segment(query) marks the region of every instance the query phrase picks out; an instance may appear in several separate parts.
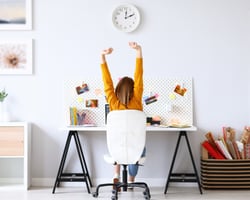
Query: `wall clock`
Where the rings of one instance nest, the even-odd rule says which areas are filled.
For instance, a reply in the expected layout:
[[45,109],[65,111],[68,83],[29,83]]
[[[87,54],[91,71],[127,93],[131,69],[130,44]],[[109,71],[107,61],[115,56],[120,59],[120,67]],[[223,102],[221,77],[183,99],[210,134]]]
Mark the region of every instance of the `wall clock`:
[[141,18],[140,15],[138,8],[131,4],[122,4],[124,5],[120,5],[115,8],[112,14],[112,21],[115,28],[124,32],[131,32],[137,29],[140,23]]

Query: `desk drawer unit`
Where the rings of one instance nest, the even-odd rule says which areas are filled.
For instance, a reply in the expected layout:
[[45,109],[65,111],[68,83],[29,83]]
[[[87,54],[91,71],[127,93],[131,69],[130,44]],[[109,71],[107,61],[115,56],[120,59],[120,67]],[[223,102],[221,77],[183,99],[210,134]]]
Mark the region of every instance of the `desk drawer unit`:
[[0,128],[0,156],[24,156],[24,127],[22,126],[18,126],[12,127],[14,126],[3,126],[1,127]]

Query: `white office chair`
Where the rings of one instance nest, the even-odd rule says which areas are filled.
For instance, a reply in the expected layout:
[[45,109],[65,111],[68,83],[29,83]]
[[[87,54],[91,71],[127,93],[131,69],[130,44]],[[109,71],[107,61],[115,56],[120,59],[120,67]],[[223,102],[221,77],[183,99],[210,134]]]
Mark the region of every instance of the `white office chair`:
[[98,197],[100,187],[108,186],[112,186],[114,188],[112,192],[113,193],[112,200],[118,200],[118,191],[123,187],[123,191],[127,191],[127,187],[137,187],[144,188],[143,194],[146,199],[150,199],[150,191],[146,183],[142,182],[138,182],[130,183],[127,182],[127,166],[130,164],[136,164],[141,165],[145,161],[145,157],[141,158],[142,153],[145,146],[146,136],[146,117],[144,112],[136,110],[118,110],[116,111],[112,111],[108,114],[107,119],[107,130],[106,134],[107,138],[107,144],[110,155],[109,157],[105,156],[105,160],[110,163],[114,164],[119,164],[123,166],[122,181],[123,182],[115,184],[113,183],[107,183],[98,185],[95,192],[93,194],[94,197]]

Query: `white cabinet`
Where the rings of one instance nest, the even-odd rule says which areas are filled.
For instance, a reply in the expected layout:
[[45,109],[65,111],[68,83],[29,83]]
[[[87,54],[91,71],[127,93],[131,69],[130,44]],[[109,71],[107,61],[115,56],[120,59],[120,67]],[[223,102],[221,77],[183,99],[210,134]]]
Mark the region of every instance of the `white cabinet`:
[[28,189],[30,185],[30,157],[31,159],[30,152],[31,154],[30,143],[31,139],[30,134],[30,124],[26,122],[0,122],[0,189],[11,188],[17,188]]

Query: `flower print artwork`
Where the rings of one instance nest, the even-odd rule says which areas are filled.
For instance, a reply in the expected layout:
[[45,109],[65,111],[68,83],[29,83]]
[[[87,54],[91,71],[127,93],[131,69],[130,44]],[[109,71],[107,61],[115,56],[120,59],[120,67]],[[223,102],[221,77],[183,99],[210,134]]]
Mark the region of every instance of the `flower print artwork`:
[[0,74],[31,74],[32,72],[32,41],[18,42],[1,42],[0,40]]
[[16,68],[24,68],[24,67],[26,64],[26,54],[25,45],[21,44],[13,45],[15,44],[7,44],[5,45],[1,45],[0,48],[1,61],[0,59],[1,64],[0,66],[4,68],[11,68],[9,69]]

